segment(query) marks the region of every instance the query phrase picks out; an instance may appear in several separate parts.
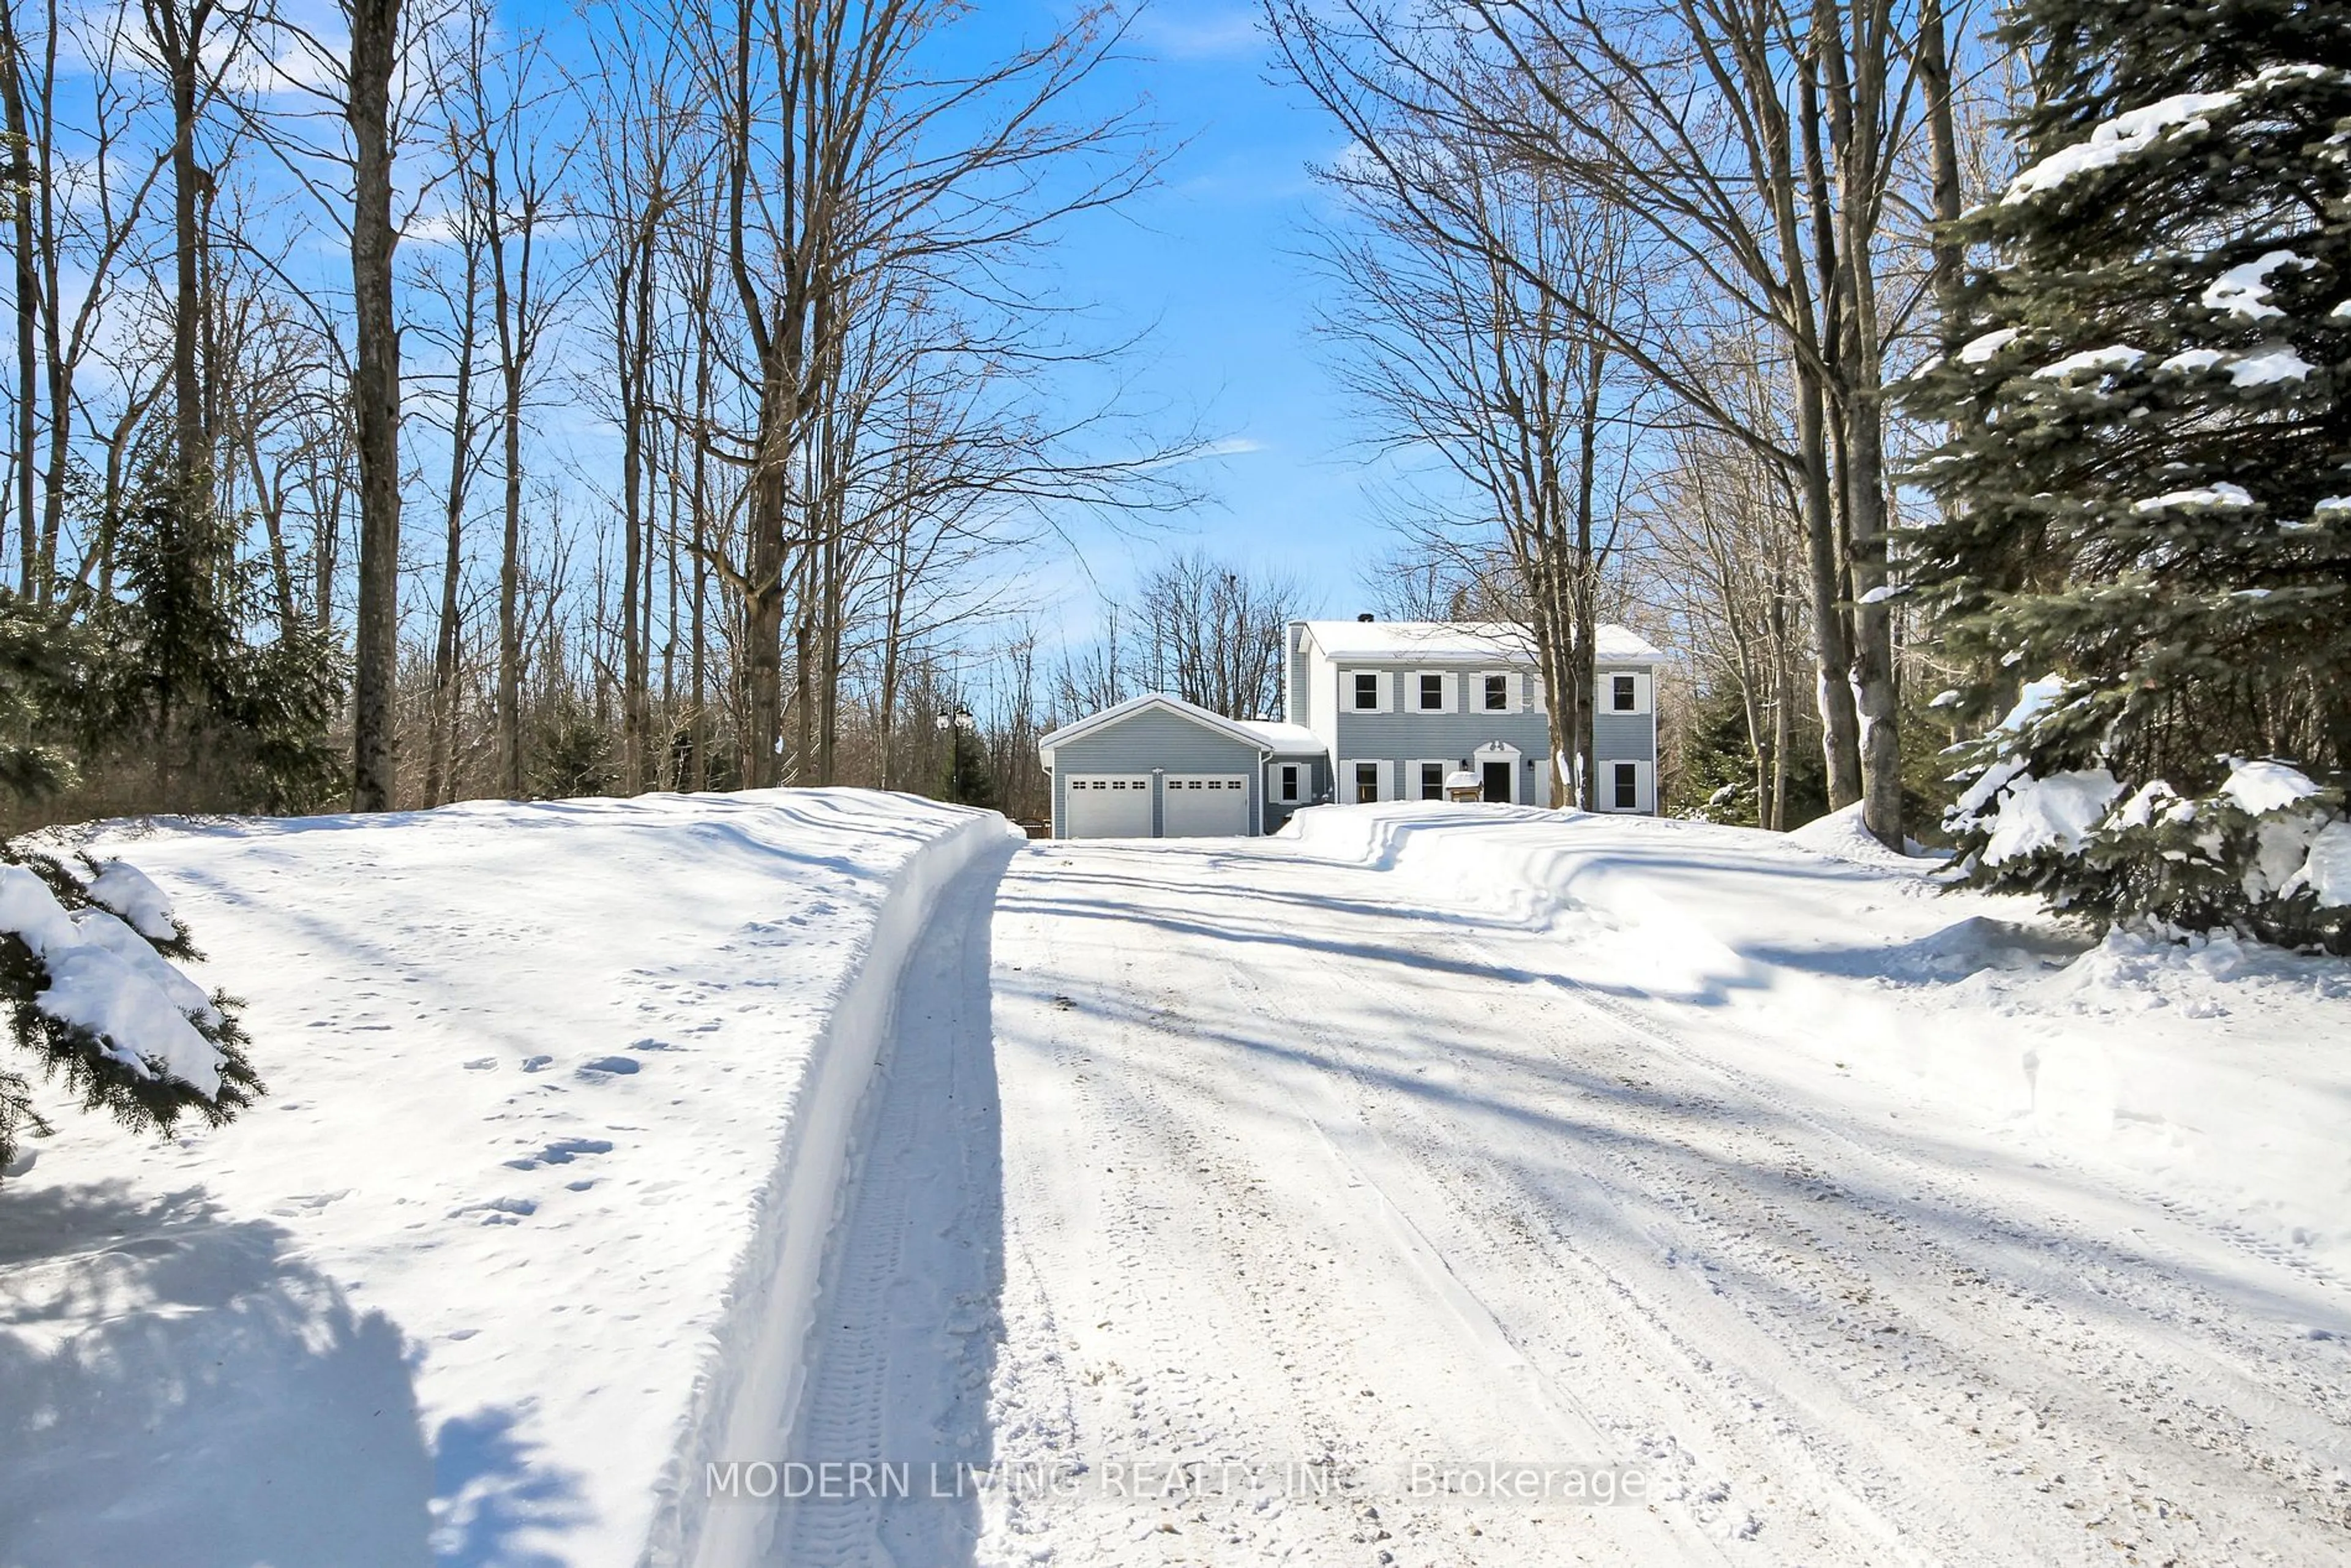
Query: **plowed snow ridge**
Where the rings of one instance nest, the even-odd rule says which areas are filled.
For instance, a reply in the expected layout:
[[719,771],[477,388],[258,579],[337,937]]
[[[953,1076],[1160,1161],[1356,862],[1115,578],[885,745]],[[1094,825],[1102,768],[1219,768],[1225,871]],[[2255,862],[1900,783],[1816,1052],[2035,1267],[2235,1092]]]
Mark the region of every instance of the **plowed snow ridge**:
[[[941,904],[888,1052],[810,1351],[810,1401],[784,1442],[797,1457],[1060,1462],[1087,1478],[1066,1492],[937,1503],[867,1500],[775,1510],[766,1563],[2323,1563],[2351,1553],[2351,1301],[2339,1270],[2341,1052],[2351,1021],[2341,966],[2252,952],[2089,951],[2013,904],[1936,896],[1900,862],[1859,865],[1735,830],[1492,810],[1384,808],[1309,813],[1303,841],[1040,844],[1019,852],[997,891],[988,941],[955,927],[982,895],[967,883]],[[1639,1470],[1647,1506],[1497,1505],[1411,1495],[1406,1466],[1490,1461]],[[1116,1477],[1174,1460],[1267,1469],[1316,1462],[1351,1479],[1336,1494],[1210,1485],[1166,1499],[1105,1496]],[[992,997],[975,998],[977,954],[992,948]]]

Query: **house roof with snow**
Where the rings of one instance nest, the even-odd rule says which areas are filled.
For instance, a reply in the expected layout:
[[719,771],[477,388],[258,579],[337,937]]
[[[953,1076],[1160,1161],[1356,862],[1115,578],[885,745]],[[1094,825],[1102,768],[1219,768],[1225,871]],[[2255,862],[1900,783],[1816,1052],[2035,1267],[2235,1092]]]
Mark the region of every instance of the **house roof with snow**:
[[1320,755],[1326,749],[1325,742],[1311,730],[1303,725],[1270,720],[1235,720],[1231,722],[1254,734],[1278,756]]
[[1296,731],[1312,737],[1301,727],[1230,719],[1204,707],[1168,694],[1145,694],[1112,706],[1047,734],[1038,741],[1040,751],[1048,753],[1058,747],[1152,708],[1167,712],[1260,750],[1273,749],[1276,742],[1259,730]]
[[[1525,626],[1513,622],[1442,622],[1399,621],[1310,621],[1304,624],[1324,655],[1335,659],[1410,659],[1438,663],[1478,663],[1497,660],[1523,661],[1532,658],[1532,643]],[[1664,653],[1622,625],[1603,624],[1597,628],[1596,661],[1604,664],[1653,664],[1664,662]]]

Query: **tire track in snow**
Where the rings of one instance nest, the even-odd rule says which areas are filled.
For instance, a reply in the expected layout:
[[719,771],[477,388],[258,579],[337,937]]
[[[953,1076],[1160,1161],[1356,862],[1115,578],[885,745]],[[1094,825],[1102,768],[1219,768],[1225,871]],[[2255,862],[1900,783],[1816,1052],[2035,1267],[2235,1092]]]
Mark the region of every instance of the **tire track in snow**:
[[[1843,1121],[1825,1122],[1783,1093],[1648,1024],[1620,1000],[1596,1000],[1587,988],[1571,994],[1591,1011],[1637,1033],[1661,1060],[1680,1064],[1768,1113],[1769,1119],[1708,1117],[1708,1124],[1759,1142],[1819,1199],[1834,1199],[1801,1218],[1765,1194],[1737,1184],[1708,1183],[1706,1204],[1685,1204],[1687,1224],[1768,1275],[1772,1238],[1800,1241],[1798,1249],[1779,1247],[1782,1272],[1816,1280],[1813,1301],[1827,1303],[1848,1352],[1868,1351],[1876,1333],[1896,1333],[1907,1373],[1922,1359],[1945,1358],[1934,1387],[2001,1388],[2007,1372],[1971,1312],[2014,1303],[2058,1316],[2060,1322],[2020,1322],[2001,1333],[2031,1348],[2037,1396],[2001,1440],[2039,1444],[2039,1462],[2005,1468],[2095,1523],[2138,1509],[2150,1550],[2187,1550],[2190,1560],[2233,1561],[2236,1528],[2206,1529],[2191,1512],[2233,1511],[2245,1530],[2275,1523],[2278,1500],[2242,1491],[2225,1507],[2210,1497],[2212,1449],[2234,1455],[2251,1489],[2287,1480],[2304,1494],[2284,1506],[2315,1522],[2335,1521],[2344,1495],[2340,1469],[2295,1456],[2293,1445],[2323,1457],[2342,1452],[2343,1427],[2261,1375],[2274,1357],[2228,1331],[2228,1311],[2188,1281],[2143,1260],[2105,1260],[2111,1249],[2077,1236],[2062,1215],[2034,1221],[2057,1236],[2037,1246],[1985,1186],[1982,1174],[1925,1161]],[[2102,1294],[2145,1315],[2160,1337],[2100,1323],[2060,1303],[2079,1292],[2075,1274],[2095,1268],[2105,1278]],[[2007,1246],[1989,1260],[1921,1228],[1894,1203],[1867,1194],[1901,1194]],[[1943,1409],[1922,1405],[1872,1445],[1878,1453],[1903,1441],[1905,1425],[1975,1436]],[[2007,1290],[1947,1304],[1924,1286],[1927,1279],[1996,1281],[2006,1274]],[[2169,1499],[2136,1476],[2081,1478],[2080,1469],[2136,1448],[2135,1468],[2158,1475]],[[1763,1170],[1769,1159],[1722,1145],[1712,1151],[1719,1169]],[[1855,1382],[1849,1366],[1828,1369],[1828,1382],[1853,1381],[1857,1394],[1883,1397],[1883,1368]],[[1980,1477],[1947,1504],[1950,1516],[1967,1521],[1980,1505]],[[1672,1190],[1673,1173],[1628,1151],[1625,1157],[1651,1185]],[[1862,1304],[1877,1315],[1899,1308],[1905,1321],[1856,1331]],[[2085,1543],[2059,1535],[2047,1542],[2053,1554],[2078,1550]],[[1828,1184],[1816,1169],[1823,1157],[1848,1179]],[[1800,1127],[1827,1147],[1806,1147],[1787,1134]],[[2219,1330],[2227,1356],[2203,1342]],[[2151,1420],[2146,1430],[2133,1417],[2142,1406]],[[2149,1294],[2183,1302],[2149,1306]],[[2324,1402],[2340,1408],[2340,1386]]]
[[[1062,1027],[1091,1054],[1087,1124],[1124,1149],[1212,1225],[1119,1230],[1115,1274],[1165,1273],[1170,1243],[1205,1249],[1186,1263],[1237,1291],[1278,1350],[1288,1398],[1351,1454],[1423,1438],[1426,1425],[1387,1428],[1332,1392],[1379,1366],[1378,1314],[1347,1294],[1362,1256],[1319,1266],[1329,1240],[1416,1276],[1433,1324],[1464,1313],[1428,1270],[1432,1257],[1511,1347],[1479,1356],[1495,1384],[1518,1355],[1691,1485],[1682,1507],[1729,1531],[1735,1559],[1811,1563],[2248,1560],[2262,1541],[2300,1541],[2300,1561],[2342,1556],[2341,1481],[2323,1461],[2342,1437],[2343,1381],[2309,1353],[2282,1357],[2160,1256],[2170,1240],[2118,1242],[2119,1215],[2160,1220],[2160,1205],[2093,1186],[2094,1213],[2056,1212],[2031,1176],[1923,1156],[1896,1134],[1817,1114],[1796,1092],[1731,1065],[1635,1005],[1548,985],[1542,945],[1566,939],[1381,905],[1411,891],[1376,873],[1307,864],[1272,844],[1205,853],[1174,844],[1148,852],[1063,851],[1075,873],[1025,889],[1029,943],[1091,944],[1064,967],[1094,988]],[[1557,1543],[1397,1517],[1384,1549],[1466,1562],[1559,1562]],[[1474,1115],[1404,1081],[1424,1070],[1467,1081],[1461,1098],[1491,1102]],[[1327,1174],[1319,1206],[1281,1191],[1319,1146]],[[1211,1135],[1219,1117],[1248,1122],[1248,1147],[1232,1150]],[[1061,1534],[1043,1511],[1027,1521],[1050,1558]],[[1529,1144],[1528,1126],[1572,1124],[1553,1143]],[[1066,1289],[1067,1268],[1041,1267],[1038,1290]],[[1422,1050],[1449,1033],[1476,1049]]]
[[[2043,1209],[2026,1222],[2043,1233],[2037,1239],[1980,1172],[1948,1162],[1932,1166],[1851,1118],[1828,1121],[1759,1077],[1695,1049],[1633,1015],[1617,999],[1573,991],[1574,1001],[1634,1030],[1661,1053],[1734,1086],[1788,1127],[1802,1126],[1829,1148],[1804,1151],[1791,1137],[1760,1134],[1801,1164],[1829,1152],[1846,1180],[1819,1182],[1816,1249],[1848,1273],[1848,1297],[1855,1288],[1905,1310],[1948,1345],[1983,1336],[1972,1316],[2004,1318],[2007,1334],[2043,1355],[2041,1375],[2061,1378],[2073,1420],[2094,1429],[2049,1450],[2045,1472],[2100,1448],[2112,1452],[2152,1434],[2159,1446],[2145,1463],[2183,1442],[2193,1454],[2173,1454],[2167,1499],[2134,1495],[2162,1520],[2189,1512],[2179,1500],[2210,1489],[2210,1462],[2215,1452],[2233,1458],[2250,1483],[2283,1481],[2303,1493],[2299,1510],[2351,1531],[2342,1467],[2351,1455],[2351,1388],[2327,1379],[2308,1355],[2283,1355],[2238,1322],[2229,1304],[2178,1260],[2193,1249],[2141,1239],[2127,1249],[2087,1233],[2079,1217]],[[1950,1217],[1940,1235],[1925,1230],[1887,1199],[1866,1195],[1908,1193]],[[2087,1291],[2128,1322],[2102,1322],[2064,1303]],[[2051,1418],[2056,1403],[2045,1396],[2027,1437],[2062,1444]],[[2122,1186],[2098,1196],[2168,1212],[2171,1207]],[[1920,1283],[1938,1276],[1970,1294],[1939,1301]],[[1904,1259],[1900,1270],[1871,1266],[1871,1256]],[[1971,1374],[1991,1385],[1999,1367],[1983,1362]],[[1955,1237],[1963,1225],[1975,1248],[1963,1251]],[[2153,1432],[2121,1417],[2138,1410]],[[2097,1188],[2106,1185],[2080,1171],[2070,1174]],[[2194,1540],[2208,1549],[2217,1543],[2199,1529]]]
[[[1196,921],[1180,888],[1156,887],[1144,896],[1174,918],[1139,942],[1133,922],[1070,919],[1095,900],[1128,900],[1136,878],[1087,874],[1176,862],[1214,880],[1217,856],[1183,850],[1090,849],[1071,856],[1056,849],[1068,871],[1019,864],[1007,881],[998,950],[1027,959],[998,1001],[1014,1145],[1023,1120],[1061,1130],[1067,1144],[1039,1149],[1028,1163],[1054,1169],[1057,1190],[1009,1211],[1016,1255],[1029,1231],[1048,1260],[1038,1274],[1071,1343],[1068,1364],[1080,1382],[1103,1373],[1126,1403],[1092,1412],[1082,1440],[1098,1453],[1174,1437],[1229,1444],[1222,1457],[1326,1458],[1342,1465],[1390,1465],[1409,1458],[1598,1462],[1611,1457],[1581,1435],[1541,1442],[1544,1427],[1590,1428],[1536,1416],[1522,1358],[1446,1267],[1442,1240],[1416,1236],[1374,1177],[1367,1180],[1249,1046],[1222,1040],[1244,1009],[1196,982],[1233,965],[1213,907]],[[1211,1562],[1269,1562],[1295,1548],[1318,1562],[1710,1562],[1712,1547],[1674,1534],[1643,1509],[1555,1510],[1544,1517],[1403,1505],[1384,1497],[1291,1507],[1276,1521],[1191,1512],[1173,1521],[1187,1536],[1209,1526]],[[1075,1514],[1054,1520],[1035,1509],[1012,1534],[1050,1540],[1057,1561],[1200,1561],[1198,1540],[1107,1542]],[[1158,1385],[1119,1376],[1139,1362],[1175,1374]],[[1018,1401],[1000,1411],[1008,1427],[1029,1423]],[[1203,1382],[1222,1419],[1200,1421]],[[1020,1112],[1022,1082],[1038,1092],[1032,1115]],[[1024,1370],[1015,1381],[1033,1399],[1039,1382]],[[1011,1322],[1043,1314],[1008,1307]],[[1206,1381],[1194,1369],[1231,1369]]]
[[837,1489],[853,1494],[780,1503],[764,1561],[788,1568],[929,1568],[969,1561],[980,1529],[977,1500],[934,1497],[932,1468],[988,1459],[984,1396],[1000,1326],[995,1312],[1003,1270],[998,1103],[989,1024],[989,936],[994,894],[1006,857],[992,854],[952,881],[942,893],[906,968],[890,1038],[869,1093],[826,1260],[823,1293],[804,1359],[809,1372],[780,1457],[812,1464],[880,1461],[908,1465],[913,1496],[883,1496],[882,1487]]

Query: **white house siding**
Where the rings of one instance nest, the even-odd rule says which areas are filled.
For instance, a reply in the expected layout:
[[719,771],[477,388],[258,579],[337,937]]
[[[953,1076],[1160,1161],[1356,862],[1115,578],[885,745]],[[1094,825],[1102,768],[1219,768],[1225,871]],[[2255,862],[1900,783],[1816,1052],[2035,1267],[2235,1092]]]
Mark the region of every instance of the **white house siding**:
[[1249,780],[1249,823],[1261,824],[1264,814],[1261,750],[1162,708],[1146,708],[1054,747],[1052,822],[1054,836],[1065,836],[1068,819],[1067,779],[1080,774],[1144,775],[1154,777],[1152,833],[1157,837],[1165,830],[1159,782],[1165,775],[1240,775]]

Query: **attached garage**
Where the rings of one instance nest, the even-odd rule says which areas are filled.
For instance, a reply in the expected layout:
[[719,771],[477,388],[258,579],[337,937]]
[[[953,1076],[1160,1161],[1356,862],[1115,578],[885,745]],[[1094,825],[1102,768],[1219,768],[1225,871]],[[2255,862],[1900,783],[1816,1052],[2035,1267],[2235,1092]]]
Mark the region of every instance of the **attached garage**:
[[1164,837],[1244,836],[1249,832],[1249,779],[1247,776],[1170,776],[1165,779],[1163,802]]
[[1126,701],[1046,735],[1040,743],[1040,760],[1052,777],[1052,830],[1058,838],[1204,838],[1254,835],[1264,831],[1264,778],[1275,746],[1246,726],[1176,697],[1153,695]]
[[1147,776],[1088,775],[1073,777],[1068,780],[1067,816],[1070,831],[1063,836],[1088,838],[1114,837],[1152,837],[1151,779]]

